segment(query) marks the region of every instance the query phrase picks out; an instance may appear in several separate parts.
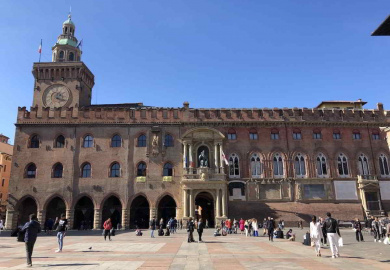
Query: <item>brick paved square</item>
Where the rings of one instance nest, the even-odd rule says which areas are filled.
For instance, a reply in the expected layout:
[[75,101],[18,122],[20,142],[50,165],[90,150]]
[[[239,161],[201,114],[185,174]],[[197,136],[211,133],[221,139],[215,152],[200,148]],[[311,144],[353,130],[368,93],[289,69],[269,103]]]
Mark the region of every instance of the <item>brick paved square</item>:
[[[213,230],[205,230],[204,237],[205,243],[187,243],[185,229],[168,237],[157,237],[153,239],[146,233],[141,237],[136,237],[134,232],[124,231],[117,234],[112,241],[104,241],[99,231],[80,232],[76,231],[68,231],[64,244],[64,249],[62,253],[54,253],[57,246],[56,237],[42,234],[38,239],[33,253],[33,269],[78,269],[82,270],[91,269],[188,269],[285,269],[311,269],[315,270],[348,269],[390,269],[390,247],[380,243],[374,243],[372,237],[368,234],[364,234],[366,242],[357,243],[354,237],[354,233],[349,229],[342,230],[345,246],[341,248],[341,257],[336,259],[330,258],[330,251],[327,246],[322,249],[322,257],[316,257],[313,248],[301,245],[301,241],[306,230],[300,230],[294,229],[297,235],[297,242],[290,242],[284,239],[277,239],[272,243],[265,237],[246,237],[242,235],[229,235],[225,237],[213,237]],[[26,262],[23,243],[18,243],[14,237],[9,237],[9,232],[4,232],[0,237],[0,269],[26,269]]]

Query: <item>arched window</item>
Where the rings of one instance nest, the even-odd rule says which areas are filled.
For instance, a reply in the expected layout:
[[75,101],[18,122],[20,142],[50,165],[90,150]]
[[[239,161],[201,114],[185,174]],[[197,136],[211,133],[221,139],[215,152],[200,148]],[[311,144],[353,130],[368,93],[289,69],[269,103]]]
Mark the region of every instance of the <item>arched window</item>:
[[294,160],[294,164],[295,172],[296,176],[300,177],[304,177],[306,174],[305,159],[303,155],[299,153],[300,154],[297,154]]
[[55,148],[64,148],[65,144],[65,140],[64,136],[60,135],[56,138],[55,144]]
[[336,128],[333,132],[333,139],[337,139],[335,140],[341,139],[341,134],[339,130],[337,129]]
[[66,27],[65,26],[64,33],[64,34],[68,34],[67,33],[68,28]]
[[388,176],[390,175],[389,171],[388,162],[388,158],[383,154],[382,153],[379,157],[379,164],[381,176]]
[[276,153],[273,158],[273,165],[274,177],[282,177],[284,175],[283,160],[280,154],[278,153]]
[[359,174],[362,175],[369,175],[369,166],[367,157],[363,154],[361,154],[358,158],[358,164]]
[[173,174],[173,168],[172,164],[168,163],[165,163],[163,169],[163,176],[172,176]]
[[139,136],[137,140],[137,147],[146,147],[146,136],[147,135],[143,134]]
[[28,165],[26,171],[26,178],[36,178],[36,172],[37,168],[35,164],[33,163],[32,163]]
[[145,162],[140,162],[137,167],[137,176],[146,176],[146,166]]
[[39,148],[39,139],[38,135],[33,135],[30,140],[30,148]]
[[260,156],[256,153],[252,155],[250,161],[251,170],[251,174],[253,178],[257,178],[261,176],[262,174],[262,170],[263,170],[261,161]]
[[338,171],[339,175],[342,176],[347,176],[349,175],[348,168],[348,162],[346,156],[342,153],[340,153],[337,159]]
[[119,163],[116,162],[112,164],[110,168],[110,177],[120,177],[120,167]]
[[373,130],[372,133],[372,140],[380,140],[380,134],[379,130]]
[[60,51],[59,55],[59,59],[64,59],[64,51]]
[[229,129],[228,132],[228,140],[235,140],[237,139],[237,135],[235,130],[233,129]]
[[276,129],[272,129],[271,132],[271,140],[279,140],[279,131]]
[[256,130],[254,129],[250,129],[249,134],[250,141],[251,140],[258,140],[258,134]]
[[293,132],[293,139],[296,140],[301,140],[302,138],[302,134],[300,130],[298,129],[294,129]]
[[361,134],[359,130],[353,130],[353,132],[352,136],[354,140],[360,140],[361,138]]
[[174,141],[172,135],[168,134],[166,136],[165,134],[164,146],[167,147],[173,147],[174,145]]
[[83,140],[83,146],[84,148],[88,148],[93,147],[93,137],[90,135],[86,135]]
[[74,61],[74,54],[75,53],[71,52],[69,54],[69,61]]
[[313,139],[322,139],[322,134],[320,129],[314,129],[313,132]]
[[240,173],[239,164],[239,159],[237,155],[235,154],[231,154],[229,158],[229,176],[235,178],[235,177],[239,177]]
[[121,147],[122,140],[120,135],[114,135],[111,140],[111,147]]
[[63,172],[63,165],[60,163],[56,163],[53,168],[53,178],[62,178]]
[[317,174],[320,178],[321,177],[327,176],[328,172],[327,168],[326,157],[321,153],[319,153],[316,160],[317,170]]
[[90,163],[87,163],[83,164],[82,168],[82,172],[81,177],[84,178],[90,178],[91,176],[91,167]]

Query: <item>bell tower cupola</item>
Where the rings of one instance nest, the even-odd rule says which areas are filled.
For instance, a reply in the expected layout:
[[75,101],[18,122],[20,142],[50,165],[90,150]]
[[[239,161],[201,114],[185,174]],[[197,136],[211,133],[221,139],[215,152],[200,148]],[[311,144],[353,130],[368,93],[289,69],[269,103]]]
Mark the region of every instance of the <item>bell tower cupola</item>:
[[94,75],[81,60],[81,54],[80,43],[75,36],[75,26],[70,13],[67,20],[62,25],[62,33],[59,35],[55,44],[52,48],[52,62],[42,62],[34,63],[32,72],[34,77],[34,88],[33,107],[41,111],[44,109],[55,110],[62,110],[66,111],[70,108],[79,108],[91,105],[92,93],[92,89],[94,85]]
[[71,14],[69,14],[67,20],[63,22],[62,29],[62,34],[58,36],[57,42],[52,48],[52,62],[62,62],[81,61],[81,54],[80,45],[75,35],[75,30],[76,28],[74,23],[71,18]]

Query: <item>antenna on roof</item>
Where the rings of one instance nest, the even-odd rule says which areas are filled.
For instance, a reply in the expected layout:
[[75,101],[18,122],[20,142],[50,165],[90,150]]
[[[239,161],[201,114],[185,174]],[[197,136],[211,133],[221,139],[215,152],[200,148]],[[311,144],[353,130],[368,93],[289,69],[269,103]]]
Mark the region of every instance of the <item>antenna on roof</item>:
[[71,7],[70,5],[69,13],[68,17],[71,18]]

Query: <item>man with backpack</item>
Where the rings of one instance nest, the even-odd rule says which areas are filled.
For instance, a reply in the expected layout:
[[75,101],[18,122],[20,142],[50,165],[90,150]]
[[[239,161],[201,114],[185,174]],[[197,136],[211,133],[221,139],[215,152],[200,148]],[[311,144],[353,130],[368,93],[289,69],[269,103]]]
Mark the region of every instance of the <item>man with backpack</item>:
[[30,217],[30,221],[25,224],[21,230],[21,233],[24,233],[24,239],[26,251],[27,259],[27,267],[32,267],[32,255],[34,246],[37,238],[37,234],[41,232],[40,224],[37,220],[36,214],[32,214],[28,217]]
[[151,234],[151,238],[155,238],[154,236],[154,232],[156,228],[156,218],[155,216],[150,220],[149,227],[150,225]]
[[67,229],[68,221],[65,214],[61,214],[61,218],[59,220],[57,217],[55,224],[54,223],[54,228],[56,228],[57,234],[57,238],[59,247],[58,248],[55,252],[62,252],[63,244],[63,242],[65,235]]

